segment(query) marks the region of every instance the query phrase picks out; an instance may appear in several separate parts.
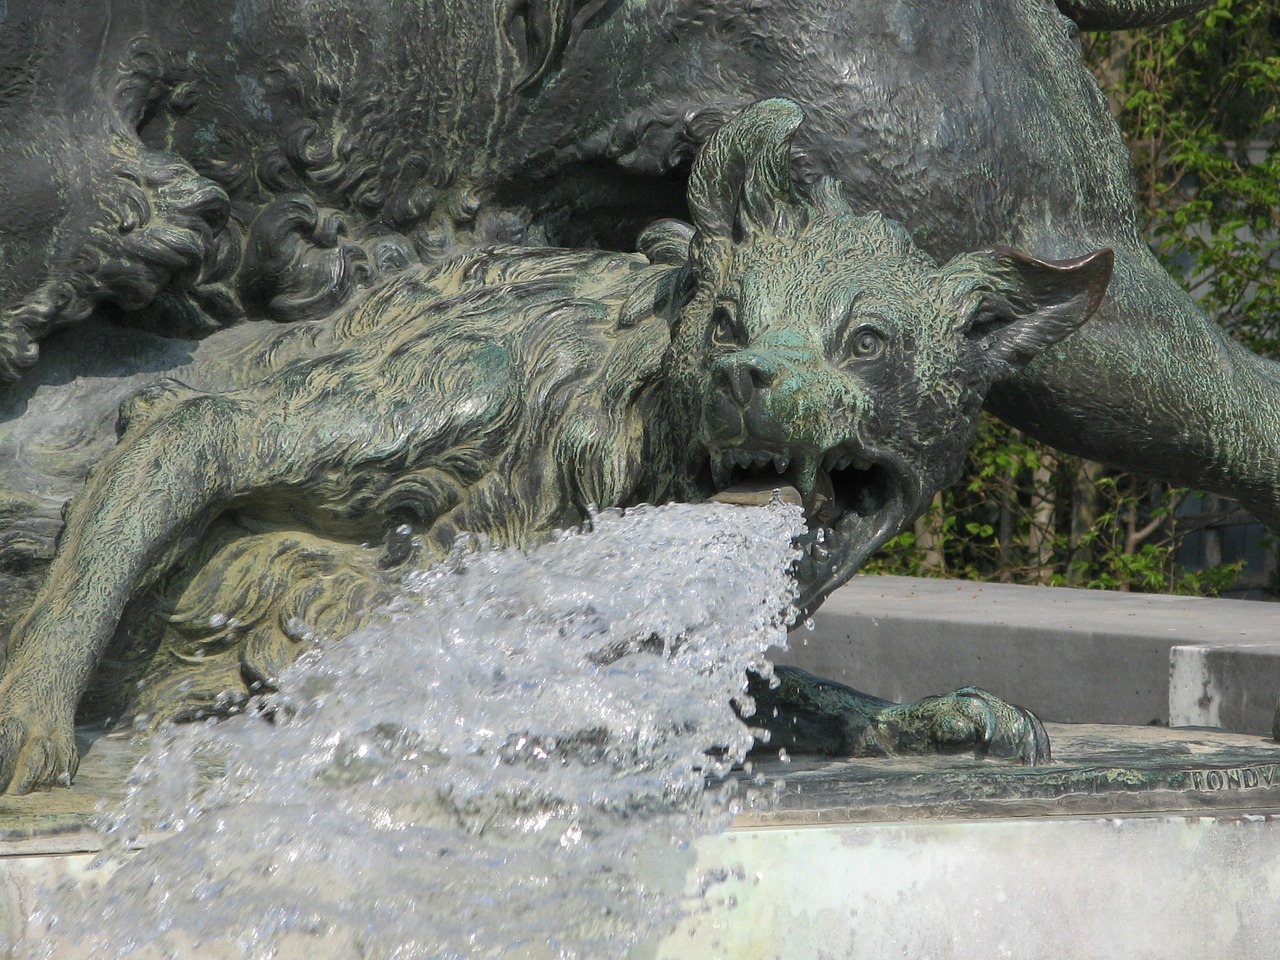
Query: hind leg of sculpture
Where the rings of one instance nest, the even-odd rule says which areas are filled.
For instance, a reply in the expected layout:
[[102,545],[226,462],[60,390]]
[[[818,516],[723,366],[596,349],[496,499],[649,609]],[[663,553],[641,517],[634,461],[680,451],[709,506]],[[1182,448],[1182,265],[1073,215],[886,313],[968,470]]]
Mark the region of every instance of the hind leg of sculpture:
[[1229,338],[1160,267],[1146,250],[1119,250],[1111,290],[1096,316],[1061,348],[1046,353],[1018,378],[994,387],[987,405],[1002,418],[1059,449],[1126,470],[1216,492],[1237,500],[1273,530],[1280,530],[1280,365],[1253,354]]
[[1059,8],[1079,24],[1082,30],[1092,31],[1130,29],[1167,23],[1187,16],[1208,6],[1211,0],[1058,0]]
[[929,697],[909,704],[896,704],[792,667],[775,667],[776,687],[757,675],[749,675],[748,693],[757,707],[746,722],[769,732],[769,738],[758,749],[843,757],[927,753],[961,753],[1015,759],[1031,764],[1050,760],[1050,745],[1041,722],[1030,712],[976,688],[966,687],[944,696]]

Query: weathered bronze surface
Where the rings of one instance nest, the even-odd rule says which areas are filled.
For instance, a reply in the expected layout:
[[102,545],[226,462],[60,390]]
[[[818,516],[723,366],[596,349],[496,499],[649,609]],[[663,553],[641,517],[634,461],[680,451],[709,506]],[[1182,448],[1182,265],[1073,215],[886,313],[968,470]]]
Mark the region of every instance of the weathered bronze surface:
[[1055,350],[990,396],[991,409],[1066,452],[1230,495],[1274,528],[1280,525],[1280,414],[1275,367],[1232,343],[1160,267],[1141,237],[1128,154],[1097,85],[1078,57],[1077,28],[1130,26],[1168,21],[1207,4],[1198,0],[1018,0],[791,0],[759,5],[737,0],[532,0],[528,2],[220,0],[159,5],[121,0],[106,18],[97,5],[11,0],[0,37],[0,170],[6,204],[0,223],[0,366],[11,378],[30,368],[47,333],[106,308],[128,323],[193,334],[242,317],[321,317],[360,288],[404,264],[475,242],[542,242],[630,249],[636,231],[655,216],[683,216],[683,185],[694,150],[725,119],[760,97],[789,96],[813,114],[795,149],[801,176],[838,175],[858,213],[876,211],[908,225],[917,243],[938,260],[996,242],[1053,259],[1107,246],[1117,251],[1116,279],[1095,323],[1068,349]]
[[[830,179],[802,191],[789,173],[790,144],[803,115],[791,101],[771,100],[750,108],[710,138],[692,172],[688,200],[694,226],[665,220],[641,237],[648,256],[527,248],[485,248],[434,267],[410,267],[327,320],[246,335],[244,327],[206,341],[208,356],[192,370],[203,390],[167,378],[136,393],[119,410],[120,443],[98,462],[68,509],[57,552],[33,601],[11,635],[0,695],[0,780],[17,792],[74,775],[73,717],[96,663],[104,656],[115,666],[99,689],[110,714],[197,715],[225,706],[225,692],[265,683],[316,634],[341,636],[389,594],[406,566],[441,559],[461,532],[481,533],[496,544],[524,544],[586,516],[590,507],[704,498],[763,474],[797,488],[810,519],[797,568],[803,604],[814,605],[923,508],[937,488],[955,477],[986,389],[1086,322],[1103,295],[1112,265],[1110,251],[1054,265],[1008,250],[978,251],[937,266],[896,223],[854,213]],[[1029,714],[996,711],[957,742],[992,741],[992,753],[1035,759],[1042,733]],[[952,718],[926,709],[920,723],[946,726]],[[878,716],[884,703],[875,699],[859,716]]]
[[[813,606],[951,476],[976,406],[988,392],[991,409],[1064,450],[1234,496],[1274,527],[1280,519],[1280,406],[1276,368],[1229,341],[1159,267],[1141,237],[1126,149],[1076,46],[1077,28],[1157,24],[1205,5],[1199,0],[974,0],[739,3],[734,0],[533,0],[511,3],[249,0],[98,6],[10,0],[0,21],[0,376],[16,381],[0,397],[0,635],[8,638],[0,701],[0,780],[20,789],[73,772],[72,711],[104,652],[92,703],[102,712],[204,712],[221,686],[267,682],[312,628],[340,627],[383,596],[404,564],[436,555],[463,528],[518,542],[580,517],[586,505],[711,496],[737,485],[736,468],[776,469],[831,540],[800,563],[806,605]],[[764,96],[811,104],[811,120],[797,135],[780,119],[747,121],[787,132],[760,153],[711,141],[698,174],[690,160],[727,117]],[[646,233],[643,257],[513,249],[510,244],[630,248],[637,229],[657,216],[692,217],[699,233],[670,222]],[[998,701],[966,692],[953,702],[966,729],[991,740]],[[928,742],[936,702],[899,716],[875,737]],[[880,301],[855,325],[833,291],[850,273]],[[1108,247],[1116,252],[1114,279],[1099,307],[1108,259],[1056,261]],[[1012,714],[1019,753],[1040,742],[1033,719]],[[474,333],[475,344],[445,346],[445,330]],[[138,701],[120,697],[143,675],[152,681]],[[1097,305],[1096,318],[1067,344],[1058,344]],[[807,341],[772,315],[783,304]],[[571,429],[546,414],[571,409]]]
[[977,756],[1015,757],[1030,765],[1050,759],[1050,744],[1040,721],[1029,711],[969,686],[946,695],[925,697],[913,703],[899,704],[868,695],[838,682],[821,678],[795,667],[777,667],[771,680],[750,674],[747,693],[755,710],[747,721],[768,731],[768,736],[759,738],[754,752],[764,757],[781,749],[791,753],[846,757],[970,752]]
[[919,756],[877,760],[826,761],[807,759],[757,762],[741,779],[746,782],[758,776],[785,780],[785,789],[775,795],[765,787],[764,794],[773,799],[759,810],[747,810],[737,822],[746,825],[1033,816],[1112,815],[1159,812],[1194,815],[1225,811],[1274,816],[1280,813],[1280,745],[1260,737],[1209,730],[1046,723],[1055,751],[1054,762],[1044,765],[966,764],[952,757]]

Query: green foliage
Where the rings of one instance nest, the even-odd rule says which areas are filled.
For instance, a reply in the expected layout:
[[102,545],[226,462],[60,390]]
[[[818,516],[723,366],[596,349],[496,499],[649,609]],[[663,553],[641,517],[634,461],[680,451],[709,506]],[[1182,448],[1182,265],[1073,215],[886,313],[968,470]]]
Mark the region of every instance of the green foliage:
[[1147,215],[1147,232],[1154,249],[1171,271],[1185,279],[1192,293],[1225,327],[1256,350],[1275,356],[1280,348],[1280,286],[1274,282],[1280,262],[1280,153],[1276,136],[1280,121],[1280,4],[1255,0],[1218,0],[1199,16],[1150,32],[1092,36],[1085,51],[1106,86],[1134,160],[1139,200]]
[[1199,524],[1177,517],[1177,509],[1188,491],[1104,469],[1081,459],[1060,455],[992,418],[984,418],[971,456],[969,483],[941,492],[913,529],[898,536],[863,568],[867,572],[1198,595],[1213,595],[1231,586],[1243,564],[1233,562],[1191,572],[1176,563],[1176,550],[1183,536]]

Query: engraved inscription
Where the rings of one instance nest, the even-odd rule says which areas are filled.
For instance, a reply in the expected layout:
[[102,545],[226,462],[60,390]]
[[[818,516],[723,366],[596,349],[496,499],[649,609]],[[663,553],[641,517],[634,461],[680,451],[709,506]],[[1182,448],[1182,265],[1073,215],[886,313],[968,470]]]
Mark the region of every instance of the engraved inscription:
[[1217,791],[1269,787],[1276,782],[1276,764],[1267,766],[1205,771],[1201,770],[1187,771],[1190,781],[1189,788],[1198,791]]

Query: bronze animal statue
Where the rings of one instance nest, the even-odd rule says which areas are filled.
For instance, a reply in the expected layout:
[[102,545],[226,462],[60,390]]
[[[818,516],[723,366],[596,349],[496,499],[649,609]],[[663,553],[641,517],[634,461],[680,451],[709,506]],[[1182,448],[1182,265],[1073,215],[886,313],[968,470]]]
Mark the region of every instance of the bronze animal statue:
[[[387,270],[473,242],[539,242],[630,249],[637,228],[659,216],[684,216],[684,182],[694,149],[726,118],[755,99],[786,95],[811,115],[794,148],[801,177],[838,176],[858,212],[876,211],[908,225],[921,248],[939,260],[994,242],[1051,259],[1102,246],[1116,250],[1116,275],[1097,317],[1068,348],[1055,348],[989,394],[989,409],[1064,451],[1231,496],[1280,530],[1280,392],[1276,367],[1231,342],[1161,268],[1145,244],[1135,209],[1129,156],[1096,82],[1078,57],[1078,29],[1128,28],[1167,21],[1207,6],[1207,0],[816,0],[505,0],[498,2],[351,0],[221,0],[161,5],[115,0],[107,17],[95,3],[53,7],[45,0],[9,0],[0,37],[0,370],[14,378],[32,369],[40,340],[66,325],[103,315],[188,337],[241,317],[312,318],[324,315]],[[42,512],[20,534],[47,546],[57,519]]]
[[[938,265],[916,247],[904,229],[876,214],[858,215],[829,178],[801,188],[790,173],[790,150],[802,112],[787,100],[754,105],[711,137],[693,168],[687,200],[694,224],[660,221],[641,240],[647,255],[490,246],[434,267],[410,266],[332,317],[243,335],[243,326],[205,341],[220,346],[196,371],[209,390],[161,379],[120,409],[120,442],[90,471],[85,489],[70,502],[58,549],[36,598],[13,633],[0,692],[0,784],[19,792],[74,776],[74,713],[95,666],[117,636],[150,679],[141,697],[176,697],[170,711],[200,712],[229,682],[270,681],[272,669],[299,648],[299,630],[347,631],[407,565],[442,558],[463,530],[502,544],[525,544],[584,517],[589,507],[716,497],[752,481],[794,488],[809,520],[797,569],[804,605],[813,606],[925,507],[935,490],[956,477],[986,390],[1080,327],[1101,302],[1111,270],[1111,252],[1050,264],[1007,249],[979,250]],[[841,734],[834,748],[859,751],[962,747],[1035,760],[1048,750],[1036,718],[978,690],[902,706],[863,696],[830,712]]]

